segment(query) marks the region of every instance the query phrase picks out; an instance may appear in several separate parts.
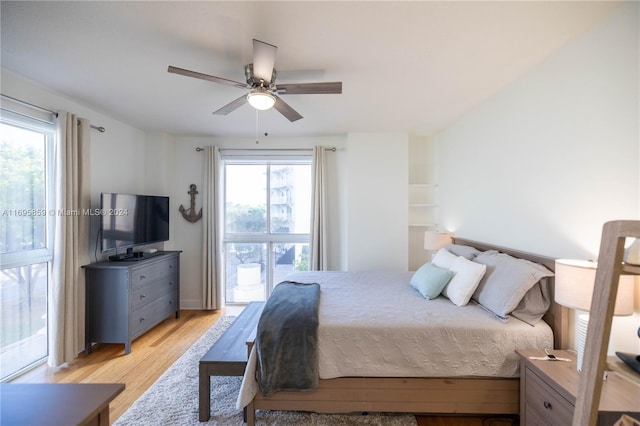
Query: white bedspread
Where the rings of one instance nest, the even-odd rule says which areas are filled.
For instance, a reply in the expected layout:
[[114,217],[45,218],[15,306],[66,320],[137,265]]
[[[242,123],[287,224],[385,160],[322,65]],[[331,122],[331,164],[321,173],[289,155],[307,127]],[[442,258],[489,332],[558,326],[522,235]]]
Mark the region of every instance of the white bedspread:
[[[519,377],[518,358],[514,351],[519,348],[553,348],[553,336],[550,327],[542,321],[533,327],[513,317],[506,324],[498,320],[482,308],[472,303],[460,308],[442,296],[434,300],[426,300],[415,290],[408,285],[412,272],[363,272],[302,272],[291,275],[286,279],[301,282],[318,282],[321,286],[319,314],[319,374],[322,379],[355,376],[380,377],[453,377],[472,376],[495,377]],[[239,406],[246,406],[258,389],[254,379],[255,359],[250,359],[239,399]]]

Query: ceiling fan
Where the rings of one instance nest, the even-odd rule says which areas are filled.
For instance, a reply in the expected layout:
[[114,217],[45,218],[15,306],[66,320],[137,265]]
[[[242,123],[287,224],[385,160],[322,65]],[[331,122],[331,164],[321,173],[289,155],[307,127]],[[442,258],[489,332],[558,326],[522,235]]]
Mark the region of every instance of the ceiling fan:
[[212,113],[225,116],[248,102],[256,109],[263,110],[274,108],[292,122],[304,118],[299,113],[281,99],[278,95],[301,94],[340,94],[342,90],[342,82],[293,83],[276,85],[276,77],[277,73],[274,67],[277,47],[253,38],[253,62],[245,66],[246,83],[239,82],[227,79],[172,66],[168,66],[168,72],[250,90],[245,94]]

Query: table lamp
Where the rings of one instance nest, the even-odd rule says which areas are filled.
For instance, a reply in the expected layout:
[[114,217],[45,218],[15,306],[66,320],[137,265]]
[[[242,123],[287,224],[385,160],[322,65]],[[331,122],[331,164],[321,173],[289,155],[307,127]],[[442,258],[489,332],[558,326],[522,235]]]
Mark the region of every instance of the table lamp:
[[[586,312],[576,314],[576,336],[577,370],[581,372],[589,317],[588,312],[591,308],[592,296],[594,288],[597,263],[592,261],[565,259],[555,259],[555,302],[566,307]],[[634,281],[632,276],[621,275],[619,282],[614,310],[614,315],[619,316],[632,315],[634,307],[633,287]]]
[[633,242],[630,246],[625,249],[623,259],[624,262],[631,265],[640,265],[640,238],[635,238]]

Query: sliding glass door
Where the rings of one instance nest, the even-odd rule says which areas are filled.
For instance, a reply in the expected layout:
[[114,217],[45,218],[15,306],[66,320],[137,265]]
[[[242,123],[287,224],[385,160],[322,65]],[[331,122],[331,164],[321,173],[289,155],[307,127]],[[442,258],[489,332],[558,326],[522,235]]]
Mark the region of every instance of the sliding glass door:
[[281,281],[292,271],[308,270],[308,255],[310,236],[311,176],[311,157],[302,159],[255,159],[225,158],[225,208],[224,217],[225,297],[227,305],[267,299],[274,285]]
[[53,138],[53,124],[2,111],[0,126],[0,314],[0,368],[3,381],[34,364],[45,359],[48,355],[47,334],[47,296],[50,266],[52,256],[50,231],[53,217],[49,200],[51,194]]

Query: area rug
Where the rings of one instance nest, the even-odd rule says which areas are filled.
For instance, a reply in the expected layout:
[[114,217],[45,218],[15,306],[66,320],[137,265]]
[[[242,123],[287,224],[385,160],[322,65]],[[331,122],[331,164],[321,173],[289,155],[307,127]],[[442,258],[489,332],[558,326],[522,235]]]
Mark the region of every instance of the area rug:
[[[121,416],[114,422],[114,426],[149,426],[163,425],[180,426],[215,425],[234,426],[243,424],[242,410],[237,410],[235,406],[241,383],[242,377],[212,377],[211,405],[212,415],[208,422],[198,422],[198,367],[200,359],[231,323],[235,317],[225,316],[219,320],[188,350]],[[298,412],[272,411],[256,411],[256,423],[260,426],[292,425],[327,426],[354,426],[358,425],[383,426],[398,426],[417,425],[415,416],[406,414],[354,414],[332,415]]]

